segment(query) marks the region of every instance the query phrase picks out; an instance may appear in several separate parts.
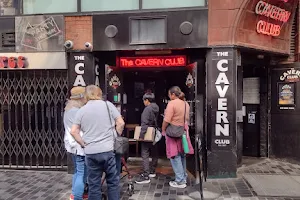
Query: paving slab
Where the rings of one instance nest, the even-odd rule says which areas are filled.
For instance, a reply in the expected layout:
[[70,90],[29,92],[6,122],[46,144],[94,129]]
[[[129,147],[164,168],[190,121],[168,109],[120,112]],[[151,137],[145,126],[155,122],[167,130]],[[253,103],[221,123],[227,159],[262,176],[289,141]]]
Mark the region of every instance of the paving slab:
[[267,197],[300,197],[300,182],[297,182],[298,177],[293,176],[279,175],[267,175],[247,174],[243,175],[243,176],[249,184],[250,184],[254,191],[258,196]]

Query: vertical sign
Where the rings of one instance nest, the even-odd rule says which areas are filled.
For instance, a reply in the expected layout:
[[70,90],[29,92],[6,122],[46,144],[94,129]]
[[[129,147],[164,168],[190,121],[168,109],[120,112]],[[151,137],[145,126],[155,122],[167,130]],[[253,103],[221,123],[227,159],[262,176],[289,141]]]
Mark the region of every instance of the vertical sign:
[[211,144],[211,148],[217,150],[230,150],[234,146],[233,141],[233,134],[235,134],[235,101],[236,99],[234,95],[235,87],[233,79],[236,79],[235,75],[234,64],[233,59],[234,53],[233,49],[227,48],[222,48],[218,49],[213,49],[212,56],[212,66],[208,69],[210,72],[211,83],[210,87],[211,101],[211,128],[210,126],[212,137]]
[[85,52],[77,52],[75,53],[70,53],[69,56],[69,78],[70,88],[77,86],[82,86],[84,87],[91,84],[95,84],[95,75],[94,58],[92,54],[93,53]]
[[236,177],[237,163],[236,134],[236,115],[237,69],[235,57],[236,57],[235,49],[228,47],[213,48],[208,54],[207,79],[208,86],[207,87],[207,113],[208,155],[208,177],[217,178]]

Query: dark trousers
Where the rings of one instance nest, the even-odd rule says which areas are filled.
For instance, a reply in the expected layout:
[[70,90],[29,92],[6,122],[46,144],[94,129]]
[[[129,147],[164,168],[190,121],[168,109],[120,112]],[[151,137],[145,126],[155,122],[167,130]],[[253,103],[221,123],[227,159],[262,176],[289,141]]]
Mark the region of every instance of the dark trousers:
[[98,200],[102,199],[101,195],[101,185],[103,172],[105,172],[106,176],[106,180],[108,189],[107,191],[108,199],[111,200],[119,200],[120,198],[119,183],[119,177],[117,173],[116,167],[116,163],[115,154],[112,152],[104,152],[106,153],[92,154],[87,154],[86,156],[86,160],[88,180],[89,187],[88,198],[90,200]]
[[[155,172],[156,166],[157,168],[158,160],[158,151],[157,146],[153,145],[152,142],[142,142],[141,147],[141,154],[143,162],[143,168],[144,174],[148,176],[151,172]],[[150,163],[149,159],[150,155],[151,152],[152,161],[150,165]]]

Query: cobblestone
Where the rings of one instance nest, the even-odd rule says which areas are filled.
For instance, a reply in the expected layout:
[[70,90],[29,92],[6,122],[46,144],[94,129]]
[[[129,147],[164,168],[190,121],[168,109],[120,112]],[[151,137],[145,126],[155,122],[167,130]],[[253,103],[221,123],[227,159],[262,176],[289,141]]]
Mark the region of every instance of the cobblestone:
[[[45,200],[57,199],[67,200],[71,191],[71,176],[65,172],[24,171],[2,170],[0,173],[0,200],[26,200],[30,199]],[[238,170],[238,178],[234,179],[217,179],[207,180],[215,186],[221,189],[222,193],[221,197],[218,200],[280,200],[300,200],[300,198],[291,198],[275,197],[271,198],[261,197],[257,197],[251,186],[242,178],[242,174],[276,174],[300,176],[300,166],[295,164],[274,160],[265,159],[256,161],[252,164],[248,164],[242,167]],[[121,190],[122,200],[144,200],[148,199],[155,200],[161,199],[172,200],[189,200],[186,189],[174,189],[169,187],[168,182],[174,177],[170,168],[164,166],[156,178],[152,180],[151,184],[141,185],[135,184],[135,193],[133,196],[129,197],[126,192],[127,188],[127,178],[124,178],[121,183]],[[137,167],[133,169],[135,176],[140,169]],[[189,180],[187,185],[191,186],[194,184],[193,180]]]

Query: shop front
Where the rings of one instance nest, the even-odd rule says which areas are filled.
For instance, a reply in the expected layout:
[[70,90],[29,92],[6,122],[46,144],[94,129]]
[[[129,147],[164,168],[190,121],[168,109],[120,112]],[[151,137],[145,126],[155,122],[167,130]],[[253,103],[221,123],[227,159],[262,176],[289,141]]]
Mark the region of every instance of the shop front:
[[[142,96],[147,91],[152,91],[156,96],[156,103],[160,106],[159,121],[159,127],[162,122],[164,111],[168,101],[168,89],[176,85],[180,87],[186,95],[187,100],[191,106],[191,119],[190,123],[193,142],[196,146],[196,138],[205,138],[203,129],[204,125],[205,73],[205,62],[207,42],[207,9],[201,8],[196,10],[182,11],[125,13],[98,15],[93,15],[93,51],[70,52],[68,56],[70,67],[69,78],[71,86],[94,84],[99,85],[103,90],[105,98],[114,103],[125,118],[126,126],[124,134],[133,139],[133,129],[140,124],[140,117],[143,110]],[[188,167],[194,175],[199,163],[199,154],[189,158]],[[133,142],[130,146],[130,157],[140,157],[140,148],[138,143]],[[166,157],[164,141],[159,146],[161,159]],[[193,161],[198,159],[198,165]]]
[[0,168],[35,169],[48,169],[65,170],[66,162],[66,158],[65,151],[63,147],[63,135],[64,131],[63,122],[63,115],[66,98],[68,91],[67,69],[66,54],[63,47],[64,35],[64,24],[63,16],[28,16],[26,17],[18,17],[6,19],[0,19],[2,38],[0,53],[0,125],[1,134],[0,141]]
[[229,4],[218,1],[211,1],[209,5],[208,46],[212,48],[208,55],[207,82],[215,85],[208,86],[206,106],[207,110],[207,136],[208,178],[236,177],[237,167],[242,165],[245,157],[266,157],[274,155],[272,149],[282,150],[273,145],[273,131],[278,132],[278,121],[273,124],[274,117],[271,113],[271,91],[271,72],[277,63],[288,59],[296,36],[292,34],[292,29],[295,29],[297,1],[291,0],[287,1],[277,0],[273,1],[255,0],[246,0]]

